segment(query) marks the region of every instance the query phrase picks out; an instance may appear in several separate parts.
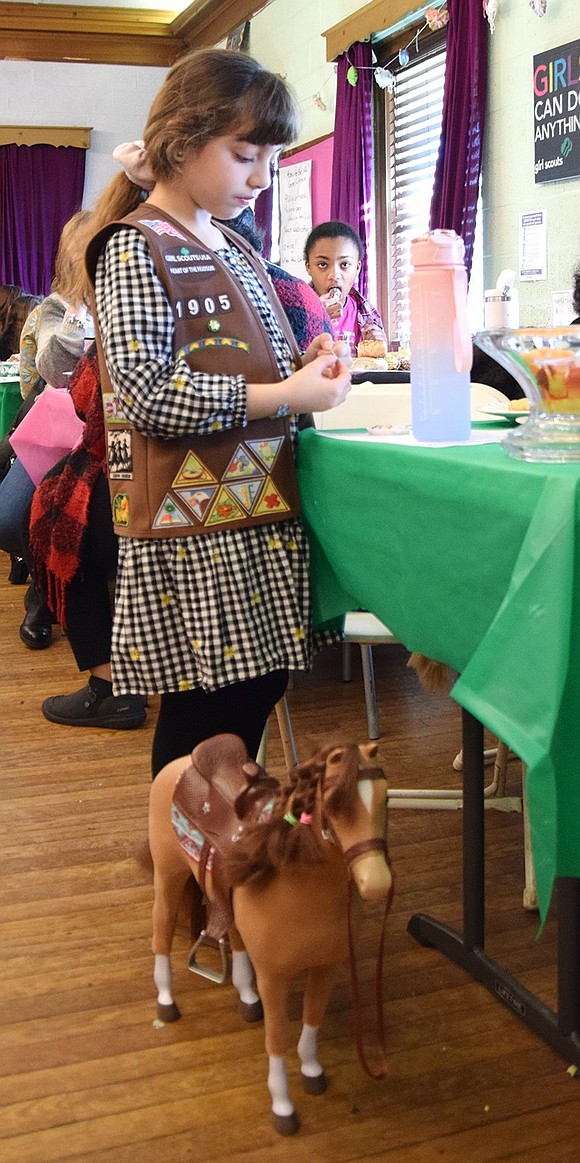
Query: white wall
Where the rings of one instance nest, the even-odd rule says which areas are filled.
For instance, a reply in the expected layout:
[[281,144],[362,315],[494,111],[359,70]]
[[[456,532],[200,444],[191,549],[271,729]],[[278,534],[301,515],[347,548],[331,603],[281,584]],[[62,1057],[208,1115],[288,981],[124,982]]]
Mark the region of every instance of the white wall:
[[90,208],[101,189],[118,168],[111,156],[113,148],[121,142],[141,137],[149,106],[166,73],[164,68],[1,60],[0,65],[0,104],[2,123],[7,124],[93,127],[87,159],[83,205]]
[[495,31],[490,38],[488,105],[483,193],[484,211],[484,261],[487,286],[493,286],[500,271],[507,267],[519,268],[519,215],[524,212],[542,210],[547,211],[547,280],[519,284],[521,325],[550,325],[552,320],[551,293],[572,287],[572,269],[580,259],[580,178],[538,184],[534,183],[533,56],[569,42],[580,37],[580,25],[577,3],[550,1],[544,17],[538,18],[523,0],[503,0],[499,6]]
[[[569,0],[550,0],[544,18],[538,18],[523,0],[500,0],[495,33],[490,38],[489,99],[484,167],[484,239],[486,286],[492,285],[503,266],[518,267],[519,213],[546,208],[548,227],[548,278],[545,282],[523,284],[520,289],[522,323],[534,324],[551,321],[551,292],[570,288],[572,268],[580,257],[580,179],[534,185],[533,112],[531,79],[534,54],[573,40],[579,33],[577,5]],[[116,143],[140,136],[150,104],[166,72],[162,68],[0,61],[0,105],[4,124],[93,125],[92,147],[87,158],[87,177],[84,204],[88,207],[116,168],[110,156]],[[363,6],[359,0],[273,0],[251,23],[251,52],[267,67],[285,75],[297,93],[305,117],[299,145],[333,131],[336,87],[333,64],[326,61],[325,41],[322,32]],[[328,110],[318,110],[314,98],[319,90]]]

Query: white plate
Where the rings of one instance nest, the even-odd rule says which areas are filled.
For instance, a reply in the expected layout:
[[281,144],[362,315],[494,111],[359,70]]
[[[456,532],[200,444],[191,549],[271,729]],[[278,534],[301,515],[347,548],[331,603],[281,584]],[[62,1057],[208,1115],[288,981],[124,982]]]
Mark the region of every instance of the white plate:
[[529,409],[508,409],[498,405],[493,404],[485,405],[480,403],[477,407],[477,411],[488,415],[510,420],[514,420],[520,417],[529,417]]

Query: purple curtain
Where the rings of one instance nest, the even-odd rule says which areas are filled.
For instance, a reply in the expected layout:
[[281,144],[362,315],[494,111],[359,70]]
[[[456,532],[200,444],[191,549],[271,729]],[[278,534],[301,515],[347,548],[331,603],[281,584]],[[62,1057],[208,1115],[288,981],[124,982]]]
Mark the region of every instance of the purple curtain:
[[254,209],[255,223],[259,230],[263,235],[263,239],[262,254],[264,258],[269,260],[271,256],[272,246],[272,226],[273,204],[273,182],[269,187],[261,192],[256,200]]
[[0,283],[19,285],[29,294],[48,295],[54,270],[54,261],[63,226],[76,211],[81,208],[84,186],[86,150],[70,146],[53,146],[41,144],[31,146],[11,144],[0,146]]
[[487,76],[487,25],[481,0],[448,0],[449,22],[447,32],[446,63],[441,138],[435,173],[430,215],[430,228],[452,229],[462,236],[465,244],[465,266],[470,277],[483,146]]
[[[372,88],[373,80],[371,42],[357,42],[339,57],[338,63],[331,198],[331,218],[346,222],[358,232],[363,242],[365,252],[357,286],[363,295],[368,295],[368,269],[366,256],[370,237],[370,223],[372,180]],[[352,65],[360,69],[357,84],[353,87],[346,80],[348,69]]]

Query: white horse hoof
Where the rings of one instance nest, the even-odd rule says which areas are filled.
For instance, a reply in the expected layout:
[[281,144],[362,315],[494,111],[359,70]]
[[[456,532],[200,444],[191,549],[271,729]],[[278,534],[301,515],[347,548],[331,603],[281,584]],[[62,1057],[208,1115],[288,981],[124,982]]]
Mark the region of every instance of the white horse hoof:
[[272,1115],[272,1120],[274,1128],[280,1135],[289,1136],[295,1134],[299,1130],[300,1124],[296,1111],[289,1115],[279,1115],[273,1112]]
[[302,1086],[305,1093],[311,1095],[321,1095],[326,1091],[328,1084],[328,1078],[324,1071],[317,1075],[313,1076],[309,1076],[301,1071]]
[[253,1003],[244,1002],[240,1000],[239,1005],[239,1011],[240,1015],[245,1022],[252,1023],[262,1021],[264,1016],[263,1008],[261,1000],[259,999]]
[[166,1004],[157,1003],[157,1016],[159,1020],[165,1023],[175,1022],[181,1018],[181,1013],[176,1003]]

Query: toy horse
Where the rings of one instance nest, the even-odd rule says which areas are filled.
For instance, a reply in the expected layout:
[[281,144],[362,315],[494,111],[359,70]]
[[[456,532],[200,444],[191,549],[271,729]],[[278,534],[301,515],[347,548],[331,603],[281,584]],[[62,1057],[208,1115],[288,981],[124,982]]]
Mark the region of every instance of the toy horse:
[[307,1093],[322,1094],[328,1082],[317,1055],[318,1034],[337,971],[348,954],[349,883],[352,877],[363,900],[391,902],[393,883],[386,847],[387,785],[383,770],[375,764],[376,744],[323,747],[309,762],[298,765],[283,786],[251,761],[239,737],[221,734],[198,745],[191,756],[168,763],[153,782],[150,797],[150,845],[154,868],[153,946],[159,1017],[166,1021],[181,1016],[173,1000],[170,954],[180,900],[191,871],[202,888],[209,908],[207,930],[223,944],[226,926],[232,953],[232,981],[239,994],[241,1015],[251,1021],[264,1015],[274,1127],[281,1134],[293,1134],[300,1125],[289,1094],[284,1056],[287,1048],[287,993],[292,978],[307,970],[302,1030],[298,1045],[302,1083]]

